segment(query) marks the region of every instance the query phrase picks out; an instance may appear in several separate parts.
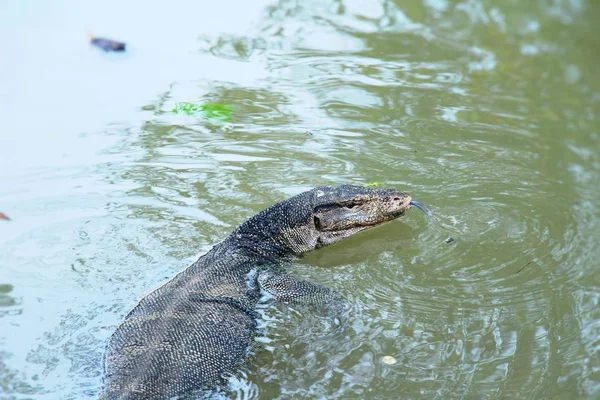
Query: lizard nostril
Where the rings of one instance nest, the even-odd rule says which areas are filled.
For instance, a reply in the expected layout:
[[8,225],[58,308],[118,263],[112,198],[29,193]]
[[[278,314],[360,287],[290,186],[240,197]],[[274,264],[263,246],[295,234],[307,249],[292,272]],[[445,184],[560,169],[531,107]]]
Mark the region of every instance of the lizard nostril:
[[321,223],[320,219],[316,216],[314,216],[314,224],[317,230],[321,230]]
[[393,201],[394,200],[395,201],[399,201],[402,200],[398,197],[394,197]]

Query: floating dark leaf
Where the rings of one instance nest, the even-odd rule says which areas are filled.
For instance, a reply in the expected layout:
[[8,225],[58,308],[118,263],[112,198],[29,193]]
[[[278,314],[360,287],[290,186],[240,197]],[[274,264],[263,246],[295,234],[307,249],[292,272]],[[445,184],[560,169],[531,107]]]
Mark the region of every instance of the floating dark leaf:
[[126,45],[125,43],[109,39],[103,38],[97,38],[90,34],[89,37],[91,44],[107,52],[109,51],[120,52],[125,51]]

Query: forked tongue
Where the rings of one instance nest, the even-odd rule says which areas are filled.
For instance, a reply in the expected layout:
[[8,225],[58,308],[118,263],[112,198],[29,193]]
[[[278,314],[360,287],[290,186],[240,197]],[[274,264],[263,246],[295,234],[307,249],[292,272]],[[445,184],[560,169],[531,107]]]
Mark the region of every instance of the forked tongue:
[[426,214],[429,219],[433,218],[431,213],[424,205],[419,202],[415,200],[411,200],[410,203],[410,205],[414,206]]
[[[410,200],[410,205],[415,207],[422,211],[428,218],[430,226],[433,225],[434,229],[438,231],[440,230],[440,228],[453,231],[458,232],[457,230],[439,223],[430,211],[429,209],[419,202],[414,200]],[[450,243],[454,241],[453,237],[448,237],[445,241],[445,243]]]

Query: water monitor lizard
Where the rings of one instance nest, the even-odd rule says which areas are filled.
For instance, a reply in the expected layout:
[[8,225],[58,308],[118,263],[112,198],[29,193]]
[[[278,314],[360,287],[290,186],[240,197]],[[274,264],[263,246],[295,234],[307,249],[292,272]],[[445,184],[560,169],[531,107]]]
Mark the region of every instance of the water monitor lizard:
[[105,357],[105,381],[100,400],[123,400],[188,398],[214,388],[222,383],[224,375],[235,371],[245,357],[257,327],[257,316],[254,309],[262,293],[267,292],[277,300],[317,302],[335,298],[337,293],[325,287],[297,279],[274,268],[315,249],[334,243],[356,233],[402,216],[410,207],[411,196],[392,189],[368,189],[361,186],[320,187],[307,191],[267,208],[239,226],[224,240],[171,280],[142,299],[110,338]]

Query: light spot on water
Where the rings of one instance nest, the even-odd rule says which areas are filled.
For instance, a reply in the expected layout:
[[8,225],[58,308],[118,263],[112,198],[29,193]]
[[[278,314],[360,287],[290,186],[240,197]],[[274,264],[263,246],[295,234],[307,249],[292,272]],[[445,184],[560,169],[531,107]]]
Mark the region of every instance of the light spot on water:
[[521,54],[526,55],[536,55],[539,53],[539,49],[536,45],[530,44],[526,44],[522,46],[521,47]]
[[392,365],[397,363],[397,360],[392,356],[384,356],[382,359],[382,360],[385,364]]
[[580,81],[581,75],[579,68],[575,65],[568,65],[565,70],[565,81],[570,84],[575,84]]
[[473,47],[470,51],[481,59],[478,61],[474,61],[469,63],[469,72],[480,71],[490,71],[494,70],[497,64],[495,54],[490,51],[477,47]]

